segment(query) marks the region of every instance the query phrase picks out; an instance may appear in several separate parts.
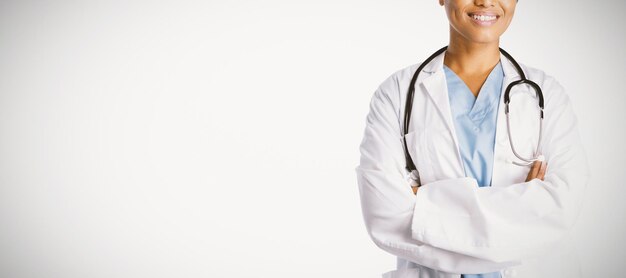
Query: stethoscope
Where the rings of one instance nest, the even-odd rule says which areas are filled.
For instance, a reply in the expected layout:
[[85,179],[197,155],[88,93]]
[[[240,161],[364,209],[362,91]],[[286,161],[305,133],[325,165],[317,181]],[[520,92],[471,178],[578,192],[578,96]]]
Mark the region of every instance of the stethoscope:
[[[519,166],[527,166],[538,160],[543,160],[543,156],[539,154],[542,132],[542,125],[544,114],[544,100],[542,91],[538,84],[532,81],[527,79],[520,65],[513,59],[511,55],[501,48],[499,48],[500,52],[508,59],[512,62],[520,76],[521,79],[510,83],[505,90],[504,99],[507,131],[511,148],[515,156],[523,162],[519,162],[513,161],[512,163]],[[515,85],[528,84],[534,89],[538,98],[538,103],[540,110],[539,133],[537,147],[532,157],[527,158],[519,154],[516,150],[513,143],[511,132],[509,116],[510,91]],[[412,182],[411,186],[421,186],[418,171],[408,151],[406,139],[406,134],[408,133],[411,113],[412,108],[416,82],[419,74],[428,63],[446,50],[449,46],[445,46],[434,53],[421,64],[416,71],[413,76],[408,90],[405,110],[404,125],[404,147],[406,162],[406,168],[409,173],[409,176]]]

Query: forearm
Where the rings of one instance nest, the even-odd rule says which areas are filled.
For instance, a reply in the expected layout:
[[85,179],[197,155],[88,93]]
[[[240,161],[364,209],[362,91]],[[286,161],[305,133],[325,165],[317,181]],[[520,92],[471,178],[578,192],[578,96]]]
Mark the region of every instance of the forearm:
[[382,171],[357,167],[357,173],[362,209],[368,234],[377,246],[389,253],[430,268],[451,273],[482,273],[495,271],[519,264],[518,261],[496,262],[458,253],[433,246],[411,237],[411,224],[422,220],[414,214],[415,200],[416,196],[410,193],[408,184],[401,176],[389,175]]

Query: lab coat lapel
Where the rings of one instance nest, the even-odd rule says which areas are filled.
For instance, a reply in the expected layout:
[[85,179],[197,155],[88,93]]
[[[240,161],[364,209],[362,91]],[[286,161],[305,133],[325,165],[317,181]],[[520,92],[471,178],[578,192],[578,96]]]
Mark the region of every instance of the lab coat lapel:
[[451,112],[448,96],[448,90],[445,77],[445,73],[442,71],[437,71],[423,81],[422,85],[423,84],[429,96],[437,108],[440,114],[443,118],[447,128],[451,131],[454,131],[454,125],[452,121]]
[[465,172],[460,153],[458,141],[452,117],[448,94],[447,81],[446,83],[445,73],[443,70],[443,65],[445,52],[444,52],[432,60],[423,70],[424,72],[431,73],[431,75],[425,78],[421,83],[425,88],[427,93],[437,108],[439,115],[443,118],[446,127],[450,133],[454,142],[457,158],[457,166],[454,172],[459,177],[465,176]]

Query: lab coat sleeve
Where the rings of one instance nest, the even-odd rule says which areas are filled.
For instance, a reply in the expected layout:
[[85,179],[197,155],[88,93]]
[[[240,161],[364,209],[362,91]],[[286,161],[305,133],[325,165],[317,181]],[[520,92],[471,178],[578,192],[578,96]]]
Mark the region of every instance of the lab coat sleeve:
[[546,115],[544,122],[543,154],[547,162],[547,171],[543,181],[536,179],[526,182],[485,187],[479,187],[474,179],[469,178],[447,179],[424,184],[419,190],[413,216],[421,221],[412,221],[412,238],[439,248],[462,254],[496,262],[514,260],[520,260],[537,255],[555,246],[573,226],[581,208],[585,190],[589,177],[587,159],[580,141],[576,120],[571,103],[562,86],[552,79],[545,86],[544,92],[549,93],[550,101],[546,101]]
[[495,271],[511,266],[519,264],[519,262],[502,262],[498,263],[461,254],[431,246],[423,243],[411,237],[411,224],[417,221],[413,214],[415,203],[415,197],[406,178],[407,172],[404,168],[403,142],[401,137],[399,111],[398,106],[401,100],[396,96],[390,95],[380,88],[375,93],[370,104],[370,110],[366,120],[366,126],[360,149],[361,156],[359,165],[356,170],[363,214],[367,231],[370,237],[376,245],[387,252],[432,269],[452,273],[479,273]]

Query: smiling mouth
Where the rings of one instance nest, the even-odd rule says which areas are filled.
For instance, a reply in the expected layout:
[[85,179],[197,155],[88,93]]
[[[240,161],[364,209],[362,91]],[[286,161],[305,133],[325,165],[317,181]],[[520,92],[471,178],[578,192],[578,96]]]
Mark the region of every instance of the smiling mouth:
[[499,16],[495,14],[468,14],[468,15],[472,20],[474,22],[480,25],[491,25],[497,21],[500,16]]

